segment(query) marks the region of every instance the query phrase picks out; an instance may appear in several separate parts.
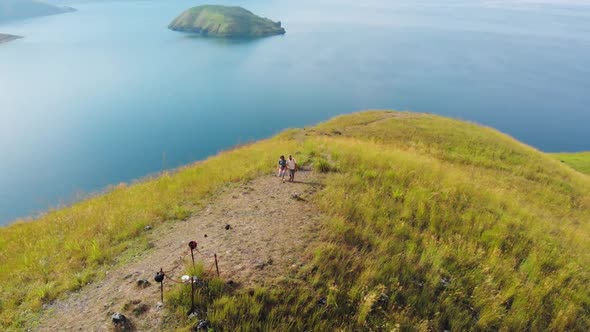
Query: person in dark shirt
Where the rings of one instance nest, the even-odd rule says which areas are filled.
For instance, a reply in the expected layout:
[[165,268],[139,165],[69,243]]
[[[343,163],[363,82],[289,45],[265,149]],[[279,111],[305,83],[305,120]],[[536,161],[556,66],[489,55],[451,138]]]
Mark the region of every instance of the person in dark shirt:
[[281,155],[278,162],[278,176],[281,177],[281,178],[284,183],[285,179],[284,178],[286,173],[287,167],[287,161],[283,155]]

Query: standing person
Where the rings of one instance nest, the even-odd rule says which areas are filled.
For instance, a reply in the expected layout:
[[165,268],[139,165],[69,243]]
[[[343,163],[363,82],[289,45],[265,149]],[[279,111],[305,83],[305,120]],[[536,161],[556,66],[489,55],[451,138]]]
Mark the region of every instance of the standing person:
[[294,179],[295,173],[297,169],[297,165],[296,160],[291,156],[293,155],[289,155],[287,161],[287,167],[289,171],[289,181],[293,183]]
[[278,162],[278,176],[281,177],[283,182],[285,181],[284,178],[286,173],[287,165],[287,161],[283,155],[281,155]]

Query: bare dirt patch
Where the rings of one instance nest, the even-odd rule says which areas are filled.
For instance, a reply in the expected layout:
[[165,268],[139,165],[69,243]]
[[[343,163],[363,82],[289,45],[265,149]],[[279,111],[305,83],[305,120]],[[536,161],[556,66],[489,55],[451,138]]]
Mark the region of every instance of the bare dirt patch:
[[[183,273],[185,262],[190,261],[189,240],[197,241],[199,253],[194,257],[208,269],[214,270],[213,255],[217,254],[222,279],[234,281],[240,287],[271,284],[287,275],[289,270],[298,268],[305,259],[304,255],[305,249],[316,244],[319,224],[321,216],[308,200],[320,189],[319,175],[311,171],[299,171],[295,183],[283,183],[275,176],[264,176],[247,183],[223,190],[210,204],[188,220],[151,230],[150,241],[155,246],[134,262],[110,271],[102,281],[89,285],[66,299],[54,303],[41,318],[41,325],[35,330],[44,331],[112,331],[111,315],[115,312],[122,312],[131,320],[135,328],[141,331],[163,329],[160,325],[164,316],[164,309],[158,309],[157,304],[160,300],[159,285],[154,280],[154,273],[162,268],[168,270],[179,267],[169,274],[178,279]],[[140,279],[149,281],[149,287],[137,286]],[[168,281],[165,285],[165,292],[174,285]]]

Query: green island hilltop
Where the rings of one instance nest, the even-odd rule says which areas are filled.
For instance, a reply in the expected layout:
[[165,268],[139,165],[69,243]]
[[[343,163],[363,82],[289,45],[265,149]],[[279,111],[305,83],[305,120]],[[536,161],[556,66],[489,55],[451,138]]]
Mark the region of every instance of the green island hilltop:
[[203,5],[188,9],[170,23],[169,29],[177,31],[190,32],[197,33],[205,36],[235,38],[256,38],[284,34],[286,30],[281,27],[281,22],[275,22],[267,18],[260,17],[241,7],[233,6],[209,5]]

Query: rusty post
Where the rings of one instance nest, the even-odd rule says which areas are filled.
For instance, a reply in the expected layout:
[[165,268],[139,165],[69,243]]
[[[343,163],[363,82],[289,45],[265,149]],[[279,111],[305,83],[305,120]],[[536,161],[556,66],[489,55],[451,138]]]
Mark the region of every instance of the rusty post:
[[161,299],[162,304],[163,302],[163,284],[165,277],[165,275],[162,268],[161,268],[159,272],[157,272],[154,279],[155,279],[155,281],[160,283]]
[[195,267],[194,251],[197,247],[197,242],[195,241],[190,241],[189,244],[188,244],[191,251],[191,255],[193,267],[193,271]]
[[217,274],[218,279],[220,276],[220,274],[218,264],[217,256],[218,255],[214,254],[215,263]]

